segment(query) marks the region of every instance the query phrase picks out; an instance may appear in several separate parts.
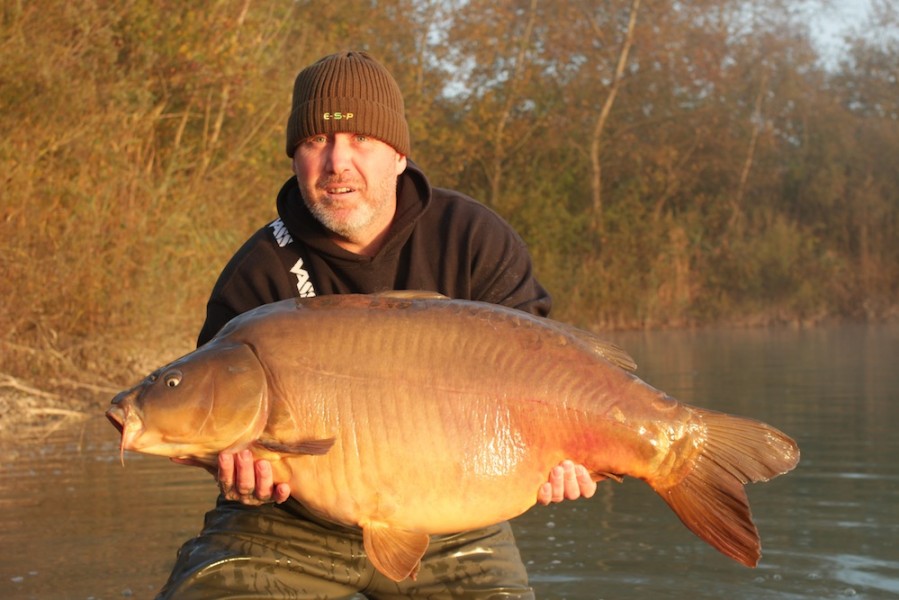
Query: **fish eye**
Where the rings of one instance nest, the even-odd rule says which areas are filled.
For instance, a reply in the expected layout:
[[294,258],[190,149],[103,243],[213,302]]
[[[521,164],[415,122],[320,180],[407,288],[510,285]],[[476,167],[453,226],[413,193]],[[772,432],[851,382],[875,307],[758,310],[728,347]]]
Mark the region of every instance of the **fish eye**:
[[182,377],[182,373],[177,370],[171,370],[163,375],[163,381],[166,387],[172,388],[176,387],[180,384]]

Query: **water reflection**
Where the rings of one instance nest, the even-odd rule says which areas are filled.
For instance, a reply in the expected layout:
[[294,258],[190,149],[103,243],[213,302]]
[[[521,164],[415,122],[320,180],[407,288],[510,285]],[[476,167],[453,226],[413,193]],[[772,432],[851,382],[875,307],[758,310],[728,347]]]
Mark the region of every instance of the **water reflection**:
[[[749,599],[892,598],[899,595],[899,518],[895,507],[899,504],[899,437],[893,431],[899,412],[899,330],[848,327],[807,331],[657,332],[614,336],[637,360],[641,377],[685,401],[770,422],[798,439],[803,461],[791,475],[747,488],[763,544],[763,557],[758,569],[747,569],[718,554],[686,530],[663,502],[642,482],[603,483],[595,499],[533,510],[515,521],[516,534],[539,598],[712,598]],[[150,598],[164,580],[181,543],[196,532],[217,491],[210,477],[200,470],[172,465],[167,460],[128,454],[124,470],[119,463],[116,434],[98,411],[98,418],[42,439],[20,440],[0,446],[6,458],[0,480],[0,598]]]
[[13,459],[6,464],[0,486],[0,542],[5,551],[0,562],[0,598],[151,598],[171,567],[177,547],[198,530],[203,514],[217,491],[211,477],[198,469],[178,468],[165,459],[128,454],[125,468],[120,464],[115,432],[98,409],[99,416],[65,432],[58,432],[44,439],[21,440],[14,446],[5,445],[2,451]]

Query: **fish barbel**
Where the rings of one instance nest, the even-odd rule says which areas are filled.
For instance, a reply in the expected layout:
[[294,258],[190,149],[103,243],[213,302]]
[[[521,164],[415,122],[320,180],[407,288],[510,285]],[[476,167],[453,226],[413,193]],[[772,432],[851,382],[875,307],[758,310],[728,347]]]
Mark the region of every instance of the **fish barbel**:
[[630,371],[636,367],[625,353],[588,332],[502,306],[406,292],[371,295],[340,295],[274,302],[234,318],[212,341],[153,373],[133,388],[117,395],[106,414],[121,433],[121,449],[215,464],[218,453],[250,449],[256,458],[271,460],[276,481],[290,482],[293,497],[323,519],[362,529],[365,552],[377,569],[397,582],[415,575],[431,535],[470,530],[513,518],[532,507],[552,468],[567,458],[588,468],[594,479],[635,477],[651,485],[690,530],[724,554],[748,566],[756,566],[761,548],[743,484],[764,481],[793,469],[800,457],[796,443],[780,431],[759,421],[688,406],[643,382]]

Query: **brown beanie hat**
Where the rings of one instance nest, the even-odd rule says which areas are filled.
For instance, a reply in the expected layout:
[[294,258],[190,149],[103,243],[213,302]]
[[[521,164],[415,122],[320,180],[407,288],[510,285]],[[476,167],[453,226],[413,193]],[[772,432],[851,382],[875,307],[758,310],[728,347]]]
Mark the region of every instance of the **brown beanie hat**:
[[410,139],[408,125],[405,119],[403,98],[398,85],[390,73],[379,63],[365,52],[341,52],[324,57],[301,71],[295,80],[291,110],[286,129],[286,153],[292,158],[298,143],[314,135],[346,132],[368,135],[387,143],[403,155],[409,155]]

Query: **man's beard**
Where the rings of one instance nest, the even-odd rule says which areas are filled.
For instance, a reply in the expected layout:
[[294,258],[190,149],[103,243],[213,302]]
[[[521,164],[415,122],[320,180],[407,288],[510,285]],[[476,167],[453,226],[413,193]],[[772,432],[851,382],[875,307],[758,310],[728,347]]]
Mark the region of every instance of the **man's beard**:
[[357,234],[370,225],[374,218],[376,211],[375,207],[366,202],[356,206],[347,217],[338,217],[331,208],[332,202],[322,202],[312,203],[306,202],[306,206],[314,217],[328,230],[348,240],[354,240]]
[[[337,214],[341,207],[341,200],[317,196],[317,202],[310,202],[308,198],[310,194],[302,193],[303,200],[311,214],[328,230],[350,241],[358,241],[359,234],[365,231],[390,205],[391,196],[395,197],[396,191],[395,181],[383,180],[376,189],[369,189],[362,197],[363,201],[358,203],[348,215],[342,216]],[[328,180],[318,184],[312,194],[323,189],[327,185],[333,185],[336,181]],[[338,182],[345,183],[350,187],[358,189],[349,182]]]

